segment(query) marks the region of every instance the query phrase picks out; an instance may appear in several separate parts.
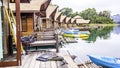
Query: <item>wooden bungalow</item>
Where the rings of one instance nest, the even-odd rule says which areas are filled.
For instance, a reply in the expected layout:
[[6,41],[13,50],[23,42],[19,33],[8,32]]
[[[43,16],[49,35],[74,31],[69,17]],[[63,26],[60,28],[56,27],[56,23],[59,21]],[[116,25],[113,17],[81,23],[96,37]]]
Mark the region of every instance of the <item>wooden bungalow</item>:
[[[31,0],[20,0],[20,3],[30,3]],[[10,0],[10,3],[15,3],[15,0]]]
[[75,24],[73,24],[73,26],[77,26],[77,21],[78,19],[82,19],[82,17],[78,15],[72,18],[76,19],[75,20]]
[[[10,3],[9,0],[0,0],[0,22],[3,22],[0,25],[0,67],[8,66],[21,65],[21,38],[20,40],[21,36],[21,28],[22,30],[22,35],[26,35],[33,32],[33,28],[34,28],[33,24],[35,24],[32,22],[35,22],[35,16],[44,16],[44,13],[51,0],[32,0],[30,3],[30,0],[10,0]],[[12,15],[9,14],[11,14],[9,10],[7,9],[11,8],[13,11],[16,18],[15,17],[16,21],[16,25],[13,26],[13,19],[11,22]],[[16,48],[16,52],[14,54],[13,50],[15,50]],[[15,33],[13,36],[13,32]],[[11,29],[12,26],[12,31]],[[21,27],[22,25],[22,29]],[[15,38],[13,38],[14,36]],[[16,40],[14,39],[16,38]],[[32,8],[34,9],[31,9]]]
[[71,23],[71,19],[72,18],[68,17],[67,16],[65,26],[69,28],[69,24]]
[[60,22],[60,27],[64,27],[64,23],[66,22],[65,19],[66,21],[66,16],[61,15]]
[[79,24],[87,24],[91,21],[90,20],[78,19],[76,19],[76,23]]
[[54,18],[54,23],[55,27],[54,25],[55,29],[57,27],[59,27],[60,20],[61,14],[62,13],[57,11]]
[[78,19],[82,19],[82,17],[78,15],[72,18]]
[[[0,31],[1,29],[0,33],[1,31],[0,38],[0,49],[1,47],[0,51],[1,49],[0,54],[1,52],[0,57],[0,67],[10,66],[19,65],[21,64],[21,51],[20,38],[19,40],[20,36],[20,30],[18,29],[20,29],[19,25],[20,27],[20,18],[19,3],[21,2],[18,0],[16,0],[16,6],[15,4],[16,8],[16,11],[17,9],[16,14],[16,24],[15,22],[16,26],[15,27],[11,27],[13,26],[13,21],[10,20],[13,19],[10,11],[9,10],[9,0],[0,0],[0,19],[1,17],[0,21],[1,25],[0,23]],[[13,55],[13,49],[12,45],[13,46],[16,45],[16,51]],[[15,2],[15,0],[10,0],[10,2]],[[16,30],[11,29],[14,28],[17,27]],[[14,37],[12,36],[16,37],[16,39],[11,37]],[[14,60],[10,60],[14,58],[15,58]],[[21,1],[25,1],[26,0],[21,0]],[[16,32],[14,35],[13,32]]]
[[76,25],[76,19],[72,18],[71,21],[72,22],[68,24],[68,27],[73,27],[74,25],[75,23]]
[[[40,17],[44,17],[47,15],[44,14],[46,10],[48,5],[49,5],[50,1],[49,3],[50,0],[31,0],[31,2],[29,3],[20,3],[20,7],[21,19],[21,24],[22,28],[21,26],[22,34],[23,35],[27,35],[31,34],[35,31],[40,29],[41,28],[37,28],[36,30],[37,25],[38,27],[38,21]],[[14,11],[12,12],[16,13],[15,8],[15,3],[10,3],[10,8]]]
[[76,20],[76,24],[81,25],[87,24],[91,21],[89,20],[85,20],[80,16],[76,16],[74,17]]
[[78,19],[76,19],[76,23],[78,27],[79,25],[80,29],[84,29],[82,30],[86,29],[89,29],[88,23],[89,25],[90,20]]
[[54,28],[54,19],[58,6],[50,4],[46,10],[46,18],[43,18],[43,20],[42,25],[43,23],[42,27],[43,29],[46,28]]

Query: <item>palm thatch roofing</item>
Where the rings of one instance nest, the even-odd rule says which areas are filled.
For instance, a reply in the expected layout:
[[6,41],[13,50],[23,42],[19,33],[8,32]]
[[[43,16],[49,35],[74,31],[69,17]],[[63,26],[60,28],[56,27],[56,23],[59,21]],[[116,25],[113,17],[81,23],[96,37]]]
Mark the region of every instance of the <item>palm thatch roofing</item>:
[[[23,12],[40,12],[40,8],[42,4],[46,2],[48,0],[33,0],[31,1],[29,2],[31,3],[20,3],[20,11]],[[13,11],[17,11],[15,9],[15,3],[10,3],[10,7]]]
[[[30,0],[20,0],[20,3],[30,3]],[[15,3],[15,0],[9,0],[10,2],[11,3]],[[7,1],[8,1],[8,0],[4,0]]]
[[75,23],[75,20],[77,19],[72,18],[71,21],[71,23]]
[[73,18],[77,19],[82,19],[82,17],[78,15]]
[[46,18],[49,18],[54,11],[59,7],[55,5],[49,5],[46,11]]
[[68,23],[71,18],[69,17],[66,18],[66,23]]
[[78,15],[73,18],[76,19],[76,23],[77,23],[81,24],[86,23],[86,24],[90,22],[90,20],[85,20],[80,16]]
[[90,20],[78,19],[76,19],[76,23],[81,24],[86,23],[86,24],[90,22]]
[[61,15],[60,22],[63,22],[66,17],[66,16]]
[[56,12],[54,19],[54,20],[58,20],[57,19],[61,14],[61,12]]

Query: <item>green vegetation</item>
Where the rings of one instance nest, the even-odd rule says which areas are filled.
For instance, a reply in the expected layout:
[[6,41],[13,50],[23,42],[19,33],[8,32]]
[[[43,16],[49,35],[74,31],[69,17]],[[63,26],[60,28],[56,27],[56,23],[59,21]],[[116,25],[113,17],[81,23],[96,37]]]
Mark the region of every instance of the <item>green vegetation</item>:
[[67,16],[68,17],[73,17],[77,15],[79,15],[78,12],[73,13],[73,10],[70,8],[64,7],[66,8],[63,8],[59,11],[63,13],[62,14]]
[[113,24],[114,23],[112,19],[110,17],[111,13],[110,15],[110,11],[106,10],[99,12],[97,12],[95,8],[89,8],[85,10],[83,10],[83,11],[78,13],[78,12],[73,13],[73,10],[70,8],[64,8],[60,10],[62,13],[62,14],[67,16],[68,17],[73,17],[77,15],[81,16],[82,18],[86,20],[90,20],[90,23],[93,24]]

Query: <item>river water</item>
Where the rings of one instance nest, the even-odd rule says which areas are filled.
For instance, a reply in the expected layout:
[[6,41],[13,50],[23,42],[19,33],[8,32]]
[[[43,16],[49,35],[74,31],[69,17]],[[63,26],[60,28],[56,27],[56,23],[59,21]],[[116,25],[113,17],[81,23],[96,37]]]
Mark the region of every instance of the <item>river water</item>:
[[120,26],[105,26],[107,27],[95,28],[88,29],[88,30],[90,33],[88,38],[87,39],[77,38],[75,39],[79,42],[77,43],[71,43],[64,46],[67,47],[71,55],[76,55],[77,57],[75,60],[78,64],[83,62],[89,60],[88,56],[86,55],[92,55],[107,56],[116,57],[120,57]]

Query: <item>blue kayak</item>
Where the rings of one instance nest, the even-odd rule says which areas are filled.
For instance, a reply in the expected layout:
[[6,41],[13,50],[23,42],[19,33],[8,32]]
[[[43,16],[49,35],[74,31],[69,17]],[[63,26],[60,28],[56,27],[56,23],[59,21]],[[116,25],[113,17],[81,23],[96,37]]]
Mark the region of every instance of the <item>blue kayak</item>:
[[63,33],[68,34],[79,34],[79,31],[77,30],[62,30]]
[[92,55],[88,55],[91,61],[97,65],[100,66],[112,68],[120,68],[120,58],[111,57],[105,56],[98,56]]
[[90,32],[88,31],[79,31],[80,34],[90,34]]

